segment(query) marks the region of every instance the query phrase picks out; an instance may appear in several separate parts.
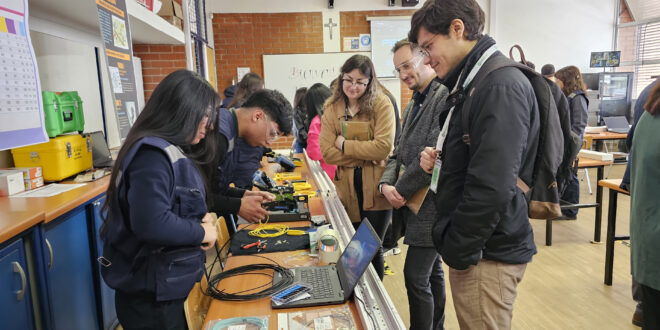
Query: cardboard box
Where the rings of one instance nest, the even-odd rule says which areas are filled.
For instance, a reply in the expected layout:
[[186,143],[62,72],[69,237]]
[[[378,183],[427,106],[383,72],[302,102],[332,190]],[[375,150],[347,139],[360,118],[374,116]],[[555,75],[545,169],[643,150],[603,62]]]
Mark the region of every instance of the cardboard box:
[[182,21],[182,19],[178,17],[172,16],[162,16],[163,20],[164,19],[171,24],[177,27],[181,30],[183,30]]
[[178,3],[173,0],[164,0],[160,9],[157,14],[162,17],[169,17],[173,16],[182,19],[183,17],[182,7]]
[[37,177],[39,178],[28,179],[24,179],[24,182],[25,190],[30,190],[35,189],[44,185],[44,182],[43,177]]
[[3,170],[12,170],[19,171],[23,172],[23,178],[26,179],[33,179],[38,178],[43,176],[41,167],[18,167],[14,168],[7,168]]
[[0,170],[0,196],[7,196],[15,194],[21,192],[25,190],[23,179],[23,172],[14,170]]

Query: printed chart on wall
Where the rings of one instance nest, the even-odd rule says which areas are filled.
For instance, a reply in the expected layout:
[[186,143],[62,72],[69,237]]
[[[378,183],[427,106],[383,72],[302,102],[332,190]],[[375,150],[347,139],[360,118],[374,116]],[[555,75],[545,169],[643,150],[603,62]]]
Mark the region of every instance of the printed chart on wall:
[[44,126],[44,119],[38,70],[37,64],[29,33],[27,0],[1,0],[0,5],[0,150],[40,143],[49,141]]
[[137,108],[137,101],[136,86],[132,58],[132,45],[128,18],[125,0],[96,0],[98,10],[99,24],[104,43],[105,52],[111,84],[117,118],[122,141],[123,142],[141,110]]

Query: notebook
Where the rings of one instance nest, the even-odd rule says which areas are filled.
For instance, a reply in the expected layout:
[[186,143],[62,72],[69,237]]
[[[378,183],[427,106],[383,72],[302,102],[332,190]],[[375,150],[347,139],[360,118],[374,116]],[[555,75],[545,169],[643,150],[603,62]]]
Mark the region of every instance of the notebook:
[[618,133],[628,133],[630,127],[628,122],[625,116],[614,116],[610,117],[603,117],[608,131]]
[[[323,266],[301,267],[290,269],[294,274],[294,282],[302,282],[311,285],[312,289],[309,293],[312,297],[280,305],[271,302],[272,309],[339,304],[345,302],[351,295],[360,278],[369,265],[381,245],[381,241],[367,219],[364,219],[340,257],[336,265]],[[272,282],[277,283],[281,278],[277,272]]]
[[102,131],[98,131],[90,133],[92,140],[92,151],[93,165],[95,168],[112,167],[115,161],[112,158],[111,153],[105,139],[104,135]]

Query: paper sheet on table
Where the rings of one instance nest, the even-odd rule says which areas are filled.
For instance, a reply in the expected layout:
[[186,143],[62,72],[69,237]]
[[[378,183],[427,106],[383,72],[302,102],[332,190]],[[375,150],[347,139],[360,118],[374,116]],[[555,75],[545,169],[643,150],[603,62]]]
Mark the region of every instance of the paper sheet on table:
[[17,194],[8,197],[49,197],[57,195],[61,193],[81,187],[87,184],[84,183],[82,184],[57,184],[53,183],[36,189],[27,191]]

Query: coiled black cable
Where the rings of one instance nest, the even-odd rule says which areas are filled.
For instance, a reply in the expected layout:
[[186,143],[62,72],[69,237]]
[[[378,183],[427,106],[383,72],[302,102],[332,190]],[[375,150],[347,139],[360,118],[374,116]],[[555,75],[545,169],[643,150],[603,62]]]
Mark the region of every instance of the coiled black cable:
[[[294,277],[293,273],[289,270],[281,266],[274,264],[251,264],[230,269],[211,277],[208,281],[208,294],[215,299],[229,301],[243,301],[254,300],[270,296],[275,293],[283,289],[293,283]],[[271,269],[276,273],[279,273],[281,277],[280,281],[271,285],[269,283],[253,288],[237,292],[231,293],[218,289],[218,284],[223,280],[231,277],[245,275],[264,275],[272,278],[274,276],[261,271]],[[261,288],[265,288],[260,291],[252,293],[244,293],[254,291]]]

